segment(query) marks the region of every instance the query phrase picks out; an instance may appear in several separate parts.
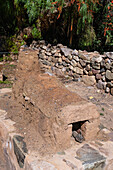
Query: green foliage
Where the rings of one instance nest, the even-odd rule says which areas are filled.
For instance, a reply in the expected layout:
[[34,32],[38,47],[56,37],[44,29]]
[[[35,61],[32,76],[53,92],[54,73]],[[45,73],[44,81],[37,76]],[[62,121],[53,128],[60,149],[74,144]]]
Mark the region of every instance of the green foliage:
[[3,81],[0,80],[0,84],[13,84],[11,82],[7,80]]

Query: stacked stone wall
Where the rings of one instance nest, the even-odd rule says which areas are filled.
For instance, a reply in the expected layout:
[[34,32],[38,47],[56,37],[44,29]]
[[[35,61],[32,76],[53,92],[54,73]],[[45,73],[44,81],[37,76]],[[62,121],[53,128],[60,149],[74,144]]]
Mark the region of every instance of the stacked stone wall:
[[30,48],[37,50],[37,53],[39,61],[43,67],[51,69],[54,72],[61,76],[66,76],[71,79],[75,81],[83,81],[85,84],[90,85],[95,85],[98,87],[97,88],[105,90],[105,92],[110,93],[113,95],[113,52],[106,52],[102,55],[97,52],[98,51],[90,52],[78,50],[73,50],[62,45],[63,44],[58,44],[55,46],[50,44],[46,44],[44,40],[38,42],[34,41],[33,42],[30,46]]

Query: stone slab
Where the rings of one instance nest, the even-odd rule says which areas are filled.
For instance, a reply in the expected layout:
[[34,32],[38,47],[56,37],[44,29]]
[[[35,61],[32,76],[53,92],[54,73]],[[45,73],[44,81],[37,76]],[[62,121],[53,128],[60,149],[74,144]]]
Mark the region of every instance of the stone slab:
[[79,149],[78,149],[76,153],[77,153],[77,158],[82,161],[83,166],[85,170],[87,169],[88,170],[92,169],[99,170],[103,170],[103,169],[105,165],[106,157],[105,157],[99,153],[100,152],[96,150],[87,144],[85,144]]

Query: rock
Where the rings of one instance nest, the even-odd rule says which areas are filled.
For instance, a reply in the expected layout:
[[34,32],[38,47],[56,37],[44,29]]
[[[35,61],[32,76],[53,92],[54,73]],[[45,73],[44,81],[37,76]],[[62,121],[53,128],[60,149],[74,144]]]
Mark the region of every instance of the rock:
[[71,64],[69,67],[70,70],[74,70],[74,68]]
[[97,88],[100,89],[106,89],[106,85],[107,83],[106,82],[102,82],[102,80],[99,80],[97,84]]
[[104,54],[109,58],[113,60],[113,52],[105,52]]
[[96,55],[98,56],[93,56],[91,60],[91,62],[93,62],[100,63],[102,60],[102,56],[100,55]]
[[86,85],[91,86],[95,84],[96,83],[95,76],[91,76],[85,75],[82,77],[82,80]]
[[113,95],[113,89],[112,87],[110,91],[111,95]]
[[78,62],[79,62],[79,57],[77,56],[73,56],[73,59]]
[[105,92],[108,93],[110,92],[110,88],[108,87],[107,86]]
[[93,68],[97,70],[100,70],[100,63],[97,63],[93,62],[92,65]]
[[86,62],[85,61],[80,59],[80,61],[79,61],[82,67],[85,67],[86,66]]
[[96,74],[96,79],[98,80],[102,78],[102,75],[100,74]]
[[62,72],[65,72],[66,70],[66,68],[64,66],[62,69]]
[[79,62],[78,61],[77,66],[81,69],[83,69]]
[[78,53],[79,58],[81,58],[81,59],[86,61],[90,61],[90,59],[89,55],[83,52],[80,52],[80,49]]
[[107,82],[107,86],[111,88],[113,88],[113,83],[109,82]]
[[62,59],[60,58],[58,58],[58,62],[61,63],[62,63]]
[[65,60],[66,63],[70,63],[70,61],[67,57]]
[[46,52],[47,57],[48,56],[51,56],[51,53],[50,52]]
[[105,72],[105,68],[101,68],[103,69],[100,69],[100,73],[101,73]]
[[81,69],[78,67],[74,67],[73,71],[78,74],[82,75],[83,73],[83,69]]
[[83,137],[82,133],[78,133],[77,131],[72,131],[72,135],[75,139],[77,142],[82,143],[84,141],[84,137]]
[[103,170],[103,169],[105,165],[106,157],[105,157],[99,153],[99,151],[93,148],[87,144],[84,144],[81,148],[77,150],[76,155],[77,153],[77,160],[78,158],[81,162],[82,160],[82,164],[85,170],[87,169],[88,170],[94,169]]
[[103,74],[102,79],[105,83],[106,79],[104,75]]
[[46,65],[50,66],[52,64],[48,61],[43,60],[42,62],[45,66]]
[[84,74],[88,75],[88,71],[84,68],[83,70]]
[[61,48],[61,51],[64,55],[66,57],[71,54],[72,54],[73,50],[69,48]]
[[110,65],[111,62],[109,58],[107,58],[103,61],[105,61],[105,63],[109,63]]
[[107,63],[104,65],[107,70],[110,70],[111,66],[111,64]]
[[99,74],[100,72],[100,70],[98,70],[92,69],[92,72],[95,76],[95,74]]
[[23,169],[24,163],[24,162],[26,155],[25,155],[28,151],[27,152],[26,144],[23,140],[24,138],[20,136],[16,135],[13,137],[14,152],[16,156],[18,163],[21,169],[22,167]]
[[107,70],[106,73],[106,78],[109,80],[113,80],[113,73],[110,72],[112,71]]
[[66,67],[67,67],[67,63],[66,62],[62,62],[63,66]]
[[63,159],[64,163],[65,161],[67,165],[73,170],[78,170],[77,166],[72,163],[69,161],[65,159]]
[[47,50],[47,46],[43,45],[45,46],[42,46],[42,49]]
[[75,48],[75,50],[73,50],[72,55],[78,56],[78,52]]
[[89,76],[92,76],[93,74],[92,70],[91,72],[90,70],[88,73]]
[[4,74],[0,73],[0,81],[3,81],[3,75]]
[[76,67],[77,66],[77,62],[74,60],[72,60],[71,63],[72,66]]
[[55,63],[57,63],[58,59],[54,57],[52,57],[52,61]]
[[52,50],[51,53],[54,54],[58,51],[56,50]]
[[91,68],[89,64],[86,66],[86,70],[89,71],[90,71]]
[[69,60],[72,60],[72,55],[71,54],[67,56]]
[[42,53],[43,54],[39,54],[39,59],[46,59],[46,55]]

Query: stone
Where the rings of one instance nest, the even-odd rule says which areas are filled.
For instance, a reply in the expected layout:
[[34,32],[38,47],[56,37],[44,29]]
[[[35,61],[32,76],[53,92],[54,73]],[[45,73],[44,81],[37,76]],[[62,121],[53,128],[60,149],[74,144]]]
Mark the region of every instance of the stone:
[[43,45],[45,46],[42,46],[42,49],[47,50],[47,46]]
[[113,52],[105,52],[104,54],[109,58],[113,60]]
[[78,52],[75,48],[72,53],[72,55],[78,56]]
[[93,62],[92,65],[93,68],[97,70],[100,70],[100,63],[97,63]]
[[111,88],[113,88],[113,83],[109,82],[107,82],[107,86]]
[[24,161],[26,156],[25,155],[28,151],[27,152],[26,144],[23,140],[24,138],[20,136],[16,135],[13,137],[14,152],[16,156],[18,163],[21,169],[22,167],[23,169],[24,163]]
[[70,60],[67,58],[65,58],[65,62],[68,63],[70,63]]
[[113,89],[112,87],[110,91],[111,95],[113,95]]
[[0,73],[0,81],[3,81],[3,75],[4,74]]
[[39,54],[39,59],[46,59],[46,55],[42,53],[43,54]]
[[48,56],[51,56],[51,53],[50,52],[46,52],[47,57]]
[[100,73],[101,73],[105,72],[105,68],[101,68],[103,69],[100,69]]
[[82,67],[85,67],[86,66],[86,62],[84,60],[80,59],[80,61],[79,61]]
[[77,66],[81,69],[83,69],[80,63],[78,61]]
[[66,57],[71,54],[72,54],[73,50],[69,48],[61,48],[61,51],[64,55]]
[[89,71],[88,74],[89,76],[93,76],[93,72],[91,71]]
[[106,79],[104,74],[102,77],[102,81],[104,81],[105,83]]
[[70,70],[74,70],[74,68],[71,64],[69,67]]
[[88,71],[90,71],[91,68],[89,64],[84,68]]
[[95,84],[96,84],[95,76],[91,76],[85,75],[82,77],[82,80],[86,85],[91,86]]
[[77,166],[72,163],[69,161],[65,159],[63,159],[64,163],[65,161],[67,165],[73,170],[78,170]]
[[108,93],[110,92],[110,88],[108,87],[106,87],[105,92]]
[[79,57],[74,55],[73,58],[75,61],[79,62]]
[[66,62],[62,62],[63,66],[66,67],[68,66]]
[[83,137],[82,133],[78,133],[77,131],[73,131],[72,134],[72,135],[75,139],[77,142],[82,143],[84,141],[84,137]]
[[45,66],[46,65],[50,66],[52,64],[48,61],[43,60],[42,62]]
[[58,58],[58,62],[61,63],[62,63],[62,59],[60,58]]
[[95,74],[99,74],[100,72],[100,70],[98,70],[92,69],[92,72],[95,76]]
[[84,68],[83,70],[84,74],[88,75],[88,71]]
[[110,70],[107,70],[106,73],[106,78],[109,80],[113,80],[113,72],[112,74]]
[[73,71],[78,74],[82,75],[83,73],[83,69],[81,69],[78,67],[74,67]]
[[52,50],[51,53],[54,54],[58,51],[56,50]]
[[107,70],[110,70],[111,66],[111,64],[107,63],[104,65]]
[[74,60],[72,60],[71,63],[72,66],[76,67],[77,66],[77,62]]
[[99,80],[97,84],[97,88],[100,89],[106,89],[106,85],[107,83],[106,82],[102,82],[102,80]]
[[91,60],[91,62],[93,62],[100,63],[102,60],[102,56],[100,55],[96,55],[98,56],[93,56]]
[[52,56],[50,56],[49,58],[48,56],[48,61],[51,62],[52,60]]
[[97,80],[102,79],[102,75],[100,74],[96,74],[96,78]]
[[106,159],[106,157],[102,155],[99,151],[95,149],[88,144],[84,144],[81,148],[77,150],[76,155],[77,153],[77,157],[76,158],[80,160],[81,162],[82,160],[82,164],[85,170],[87,169],[88,170],[94,169],[97,170],[103,170],[105,165]]
[[66,68],[64,66],[62,69],[62,72],[66,72]]
[[69,60],[72,60],[72,55],[71,54],[67,56]]
[[54,57],[52,57],[52,61],[55,63],[57,63],[58,59]]

